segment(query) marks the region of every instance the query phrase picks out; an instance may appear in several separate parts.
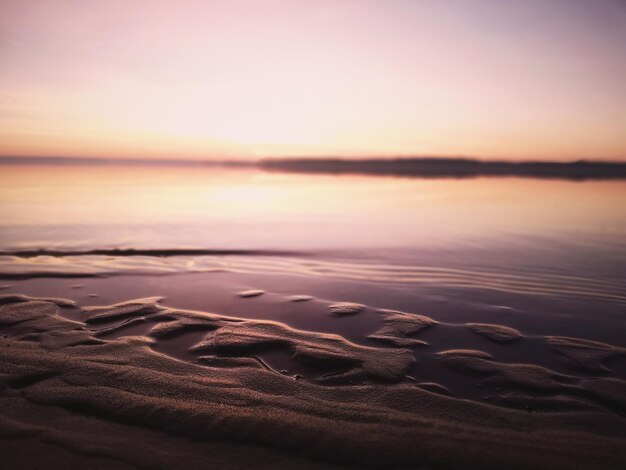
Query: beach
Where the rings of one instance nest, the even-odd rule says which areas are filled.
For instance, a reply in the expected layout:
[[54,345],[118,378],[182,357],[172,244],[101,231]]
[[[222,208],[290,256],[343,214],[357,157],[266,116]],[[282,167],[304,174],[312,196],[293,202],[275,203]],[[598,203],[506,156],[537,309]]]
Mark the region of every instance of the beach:
[[[3,456],[17,466],[34,468],[43,462],[23,456],[45,451],[45,463],[57,466],[82,460],[92,468],[167,467],[195,468],[200,465],[212,468],[257,466],[314,468],[335,465],[456,468],[461,467],[508,468],[618,468],[625,463],[620,452],[626,431],[621,415],[624,409],[624,382],[610,376],[587,378],[559,373],[537,365],[499,362],[484,350],[458,349],[436,352],[438,361],[465,374],[465,387],[479,387],[489,400],[458,399],[443,386],[406,375],[414,359],[409,347],[425,347],[418,338],[422,329],[449,330],[461,327],[498,344],[527,340],[516,331],[495,325],[441,325],[431,319],[400,312],[379,310],[384,326],[374,335],[390,347],[359,346],[339,336],[296,330],[280,323],[163,307],[157,298],[137,299],[111,306],[84,307],[79,314],[85,321],[69,320],[78,313],[70,300],[7,295],[1,297],[3,409],[1,424]],[[544,338],[556,354],[562,354],[581,368],[606,370],[604,360],[626,354],[626,349],[571,338]],[[263,357],[280,351],[292,371],[273,369],[282,359]],[[342,303],[339,316],[363,313]],[[132,329],[140,324],[144,334]]]
[[135,1],[1,0],[0,15],[0,470],[357,469],[624,470],[626,466],[626,7],[625,1],[386,0],[139,0]]

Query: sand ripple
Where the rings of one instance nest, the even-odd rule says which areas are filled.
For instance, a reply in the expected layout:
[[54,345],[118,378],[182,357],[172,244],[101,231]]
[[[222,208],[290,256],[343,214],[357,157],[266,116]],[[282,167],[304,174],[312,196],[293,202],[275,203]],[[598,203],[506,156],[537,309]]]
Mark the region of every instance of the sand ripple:
[[[479,353],[446,351],[440,360],[469,374],[482,376],[503,388],[500,401],[527,400],[527,409],[515,410],[444,396],[445,389],[430,382],[395,381],[412,356],[401,348],[363,348],[340,337],[290,329],[285,325],[161,307],[154,299],[137,300],[86,311],[87,317],[108,315],[112,323],[144,316],[153,324],[148,336],[131,336],[102,341],[85,324],[60,317],[57,303],[13,297],[0,307],[0,434],[4,461],[15,462],[22,449],[47,453],[49,466],[58,465],[73,456],[84,467],[126,468],[139,466],[157,468],[197,468],[209,462],[220,467],[253,466],[268,458],[290,469],[333,463],[418,467],[460,468],[472,463],[484,468],[623,468],[626,425],[619,413],[623,413],[624,382],[613,378],[585,378],[557,373],[535,365],[500,363]],[[259,366],[259,362],[240,353],[269,345],[277,345],[316,363],[342,361],[348,372],[369,380],[330,385],[295,379]],[[200,327],[207,330],[195,349],[204,351],[199,365],[169,358],[152,350],[156,343]],[[219,357],[224,349],[234,348],[235,356]],[[395,383],[381,383],[371,378],[393,378]]]
[[261,253],[256,256],[246,256],[234,254],[226,256],[205,255],[201,256],[183,256],[163,257],[138,255],[130,256],[103,256],[95,255],[73,256],[42,256],[26,257],[11,255],[0,256],[0,278],[12,279],[41,277],[84,277],[121,274],[156,275],[196,272],[277,273],[391,284],[434,286],[459,289],[476,289],[533,295],[557,297],[590,297],[626,305],[626,292],[623,282],[616,280],[541,272],[498,272],[486,270],[431,266],[385,265],[362,262],[344,262],[321,259],[280,256],[265,256]]

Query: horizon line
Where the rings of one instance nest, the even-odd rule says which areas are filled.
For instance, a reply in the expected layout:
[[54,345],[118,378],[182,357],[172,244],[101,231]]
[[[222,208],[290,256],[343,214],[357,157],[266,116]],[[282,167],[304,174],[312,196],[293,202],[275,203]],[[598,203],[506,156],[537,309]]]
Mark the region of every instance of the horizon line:
[[431,157],[361,159],[329,158],[268,158],[256,160],[209,160],[119,159],[72,157],[0,157],[0,165],[50,165],[67,166],[78,165],[100,167],[109,166],[164,167],[222,167],[254,169],[267,172],[338,175],[363,175],[383,177],[430,178],[520,177],[542,179],[562,179],[574,181],[595,180],[626,180],[626,162],[616,162],[581,160],[566,162],[544,161],[490,161],[459,157],[455,158]]
[[289,162],[299,163],[310,162],[339,162],[343,164],[385,162],[393,163],[412,162],[431,162],[491,164],[523,165],[530,164],[569,165],[576,164],[626,165],[626,157],[622,160],[575,158],[569,160],[537,159],[528,159],[486,158],[478,156],[448,155],[409,155],[349,156],[327,155],[303,156],[265,156],[254,159],[242,158],[171,158],[111,157],[73,156],[9,155],[0,155],[0,164],[24,163],[29,164],[40,163],[63,164],[113,164],[168,165],[252,166],[256,166],[277,163],[283,164]]

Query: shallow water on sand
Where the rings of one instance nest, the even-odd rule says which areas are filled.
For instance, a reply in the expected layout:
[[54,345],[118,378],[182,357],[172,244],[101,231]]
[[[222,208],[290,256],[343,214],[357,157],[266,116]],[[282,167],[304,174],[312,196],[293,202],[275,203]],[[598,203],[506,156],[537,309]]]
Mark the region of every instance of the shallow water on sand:
[[[428,354],[414,347],[418,363],[412,374],[421,381],[437,381],[462,396],[477,397],[483,390],[470,391],[432,359],[435,352],[458,348],[482,349],[501,361],[538,364],[563,373],[573,373],[536,338],[552,336],[575,337],[626,346],[626,203],[626,181],[571,181],[506,178],[440,179],[284,174],[241,168],[2,165],[0,169],[0,292],[73,298],[80,305],[104,305],[147,296],[165,296],[164,305],[248,318],[275,320],[301,330],[339,334],[358,344],[376,345],[368,336],[383,324],[375,309],[391,309],[426,315],[449,326],[444,335],[426,331],[418,337],[428,342]],[[470,322],[507,325],[521,331],[524,341],[514,346],[494,343],[457,326]],[[368,307],[358,315],[334,318],[327,309],[334,302],[357,302]],[[304,373],[279,354],[270,352],[262,358],[270,367]],[[188,360],[186,339],[159,345],[165,353]],[[620,359],[612,362],[612,374],[626,378],[626,364]],[[242,298],[236,294],[253,288],[266,291],[260,297]],[[145,324],[121,329],[122,334],[145,334]],[[311,295],[311,301],[291,302],[292,295]]]

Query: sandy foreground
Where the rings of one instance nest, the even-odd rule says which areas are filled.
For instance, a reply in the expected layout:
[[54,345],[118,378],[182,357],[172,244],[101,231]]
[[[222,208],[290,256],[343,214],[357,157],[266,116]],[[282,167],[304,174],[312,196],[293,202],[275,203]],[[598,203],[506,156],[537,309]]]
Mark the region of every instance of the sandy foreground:
[[[497,362],[488,352],[474,349],[459,349],[437,352],[437,361],[467,378],[468,387],[479,381],[492,387],[493,404],[453,397],[446,388],[434,382],[422,383],[406,374],[416,361],[410,348],[421,346],[420,332],[447,328],[426,316],[379,309],[383,326],[370,336],[381,346],[363,346],[337,335],[298,330],[281,323],[163,307],[158,297],[134,300],[110,306],[83,307],[79,321],[71,320],[68,312],[77,311],[72,300],[29,297],[17,294],[0,295],[0,452],[3,468],[305,468],[343,466],[385,466],[415,468],[624,468],[626,464],[626,382],[611,376],[609,361],[626,353],[621,347],[569,337],[545,337],[546,348],[583,370],[603,371],[599,376],[567,375],[538,365]],[[519,331],[504,326],[478,323],[462,326],[491,341],[506,344],[521,340]],[[273,368],[261,359],[263,351],[278,351],[307,372],[294,375]],[[330,315],[358,315],[363,306],[355,304],[330,305]],[[248,291],[240,293],[251,301],[263,292]],[[306,302],[311,299],[301,295],[289,301]]]

